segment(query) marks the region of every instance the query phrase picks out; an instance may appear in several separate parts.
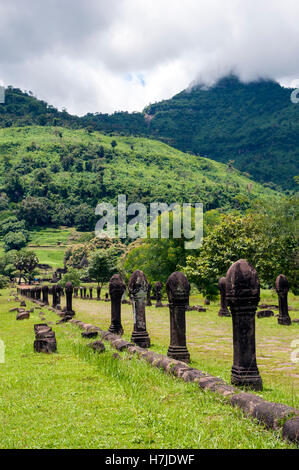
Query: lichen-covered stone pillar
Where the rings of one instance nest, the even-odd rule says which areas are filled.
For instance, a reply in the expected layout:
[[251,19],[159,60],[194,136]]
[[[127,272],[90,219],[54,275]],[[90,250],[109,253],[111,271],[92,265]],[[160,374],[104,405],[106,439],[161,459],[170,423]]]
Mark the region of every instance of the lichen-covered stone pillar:
[[228,309],[226,301],[226,279],[227,278],[223,277],[219,279],[218,287],[220,292],[221,304],[220,309],[218,313],[218,316],[223,317],[223,316],[228,317],[232,316],[231,315]]
[[156,303],[155,308],[162,307],[162,295],[161,290],[162,292],[162,284],[161,282],[157,282],[155,285],[156,301]]
[[146,306],[152,306],[151,297],[151,292],[152,286],[149,282],[148,284],[147,295],[147,299]]
[[142,271],[136,270],[131,276],[129,283],[128,288],[132,302],[133,307],[134,327],[132,334],[131,341],[142,348],[146,348],[150,346],[150,339],[147,331],[146,330],[146,325],[145,306],[147,294],[147,289],[148,285],[146,277]]
[[61,299],[62,291],[63,291],[62,287],[58,284],[56,287],[57,303],[57,305],[61,305]]
[[278,323],[281,325],[289,325],[292,323],[288,310],[288,299],[289,283],[287,277],[284,275],[280,274],[277,278],[275,284],[275,288],[278,295],[279,305],[279,310]]
[[85,287],[83,287],[84,297],[85,300],[87,296],[87,288]]
[[98,301],[101,300],[101,287],[99,286],[97,286],[97,299]]
[[167,354],[170,357],[183,362],[190,362],[190,356],[186,344],[186,322],[185,317],[186,307],[189,302],[190,285],[184,274],[180,272],[174,272],[169,277],[166,285],[166,289],[169,301],[170,317],[170,345]]
[[48,299],[49,287],[46,285],[45,284],[42,288],[42,300],[45,305],[48,305],[49,304]]
[[90,299],[94,298],[93,297],[93,289],[91,286],[89,289],[90,296],[89,294]]
[[37,300],[41,300],[41,287],[36,287],[36,298]]
[[72,282],[67,282],[65,286],[66,300],[66,309],[65,313],[68,315],[72,315],[72,317],[75,313],[73,310],[72,306],[72,302],[73,288]]
[[231,375],[231,383],[237,386],[242,386],[258,390],[262,390],[262,380],[257,366],[256,359],[255,324],[255,317],[256,311],[260,298],[260,284],[256,270],[245,260],[241,259],[232,265],[229,269],[226,276],[226,295],[227,303],[231,310],[233,326],[233,363]]
[[116,274],[111,277],[109,284],[109,292],[111,300],[111,323],[109,328],[109,332],[119,335],[122,335],[124,331],[121,322],[121,300],[124,290],[125,292],[126,287],[120,275]]

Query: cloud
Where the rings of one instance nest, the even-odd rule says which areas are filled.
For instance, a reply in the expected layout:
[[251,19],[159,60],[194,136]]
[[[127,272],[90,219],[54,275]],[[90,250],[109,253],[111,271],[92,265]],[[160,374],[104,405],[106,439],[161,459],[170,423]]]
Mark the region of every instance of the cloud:
[[112,112],[116,110],[140,110],[148,103],[167,98],[187,87],[194,80],[210,84],[233,70],[242,80],[248,81],[261,77],[275,79],[288,86],[299,77],[299,63],[298,59],[299,35],[298,21],[299,5],[297,0],[201,0],[161,0],[157,2],[142,0],[42,0],[0,0],[0,82],[33,91],[37,96],[60,108],[65,107],[72,113],[81,114],[89,112]]

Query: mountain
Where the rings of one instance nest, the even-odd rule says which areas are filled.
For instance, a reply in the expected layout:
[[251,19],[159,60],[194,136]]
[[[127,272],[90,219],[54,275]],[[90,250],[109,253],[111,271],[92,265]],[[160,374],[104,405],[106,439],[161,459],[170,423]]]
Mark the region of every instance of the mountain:
[[293,104],[290,99],[291,91],[270,80],[261,80],[245,84],[232,75],[222,79],[212,87],[208,88],[200,85],[195,86],[176,95],[171,99],[150,105],[141,113],[118,112],[111,115],[96,113],[81,117],[73,116],[64,111],[60,112],[53,107],[20,90],[12,88],[6,89],[6,105],[0,105],[0,127],[33,125],[70,127],[74,129],[81,128],[108,133],[149,137],[159,140],[187,153],[199,154],[213,160],[226,163],[246,173],[256,180],[272,188],[286,191],[295,189],[294,176],[299,175],[299,104]]
[[118,194],[127,194],[128,203],[141,202],[149,206],[150,202],[159,201],[168,203],[203,202],[205,211],[219,208],[224,211],[249,208],[256,200],[272,200],[274,205],[280,198],[280,194],[249,179],[233,167],[201,157],[184,153],[165,144],[151,139],[126,136],[113,137],[84,129],[70,129],[66,127],[32,126],[0,128],[0,207],[2,219],[15,213],[31,227],[35,225],[58,225],[75,226],[80,230],[92,230],[95,224],[94,209],[99,201],[108,201],[116,205]]
[[99,130],[125,132],[129,132],[133,123],[138,132],[166,142],[183,151],[206,156],[211,159],[226,163],[232,160],[235,167],[249,174],[256,180],[267,184],[271,187],[287,190],[295,188],[294,176],[299,175],[299,104],[293,104],[290,99],[292,90],[281,87],[278,83],[268,80],[261,80],[245,84],[233,76],[222,78],[215,86],[209,88],[197,85],[176,95],[172,98],[148,106],[143,113],[147,129],[139,114],[116,113],[108,117],[103,115],[88,115],[82,118],[83,122]]

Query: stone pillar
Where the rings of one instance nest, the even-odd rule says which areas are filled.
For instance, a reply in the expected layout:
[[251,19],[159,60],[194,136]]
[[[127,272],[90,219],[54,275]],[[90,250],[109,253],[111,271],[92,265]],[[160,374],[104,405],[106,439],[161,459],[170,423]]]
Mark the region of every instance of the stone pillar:
[[155,307],[158,308],[163,306],[162,303],[162,294],[161,292],[162,288],[162,284],[161,282],[157,282],[155,285],[156,300],[156,304]]
[[55,283],[52,287],[52,307],[55,308],[56,308],[56,307],[59,302],[58,303],[57,288],[58,287]]
[[146,348],[150,346],[150,340],[146,327],[145,306],[147,294],[147,281],[146,277],[142,271],[136,270],[131,276],[129,283],[128,288],[132,302],[133,308],[134,328],[132,334],[131,341],[142,348]]
[[107,292],[105,295],[105,301],[108,302],[109,300],[109,295]]
[[221,304],[219,312],[218,311],[218,316],[223,317],[223,316],[228,317],[232,316],[231,315],[227,307],[226,298],[226,279],[227,278],[223,277],[219,279],[218,287],[220,292]]
[[147,299],[146,306],[152,306],[151,297],[151,292],[152,286],[149,282],[148,284],[147,295]]
[[99,286],[97,286],[97,300],[100,301],[101,299],[101,287]]
[[87,288],[85,287],[83,287],[84,297],[85,300],[87,297]]
[[122,335],[124,331],[121,322],[121,300],[124,290],[125,292],[126,287],[120,275],[116,274],[111,277],[109,284],[109,292],[111,300],[111,323],[109,328],[109,332],[119,335]]
[[46,285],[45,284],[42,288],[42,300],[45,305],[48,305],[49,304],[48,299],[49,287]]
[[227,303],[231,310],[233,326],[233,363],[231,375],[231,383],[234,385],[247,387],[256,390],[262,390],[262,380],[257,366],[256,359],[255,326],[255,317],[256,311],[260,298],[260,284],[256,270],[245,260],[241,259],[232,265],[229,269],[226,276],[226,293]]
[[80,297],[82,300],[83,296],[83,287],[80,287]]
[[78,287],[74,287],[74,297],[78,297]]
[[288,299],[289,283],[287,277],[284,275],[280,274],[277,278],[275,284],[275,288],[278,295],[279,305],[279,310],[278,323],[281,325],[290,325],[292,322],[288,312]]
[[90,295],[90,299],[94,298],[93,297],[93,289],[91,286],[89,289]]
[[62,287],[58,284],[56,287],[57,303],[57,305],[61,305],[61,299],[62,291],[63,291]]
[[184,274],[180,272],[174,272],[169,277],[167,281],[166,288],[169,301],[170,317],[170,345],[168,349],[167,355],[174,359],[185,362],[190,362],[190,356],[186,344],[186,324],[185,317],[186,307],[189,302],[190,285]]
[[35,290],[35,295],[37,300],[41,300],[41,287],[36,287]]
[[65,286],[66,298],[66,305],[65,314],[74,316],[75,313],[72,308],[72,303],[73,287],[72,282],[67,282]]

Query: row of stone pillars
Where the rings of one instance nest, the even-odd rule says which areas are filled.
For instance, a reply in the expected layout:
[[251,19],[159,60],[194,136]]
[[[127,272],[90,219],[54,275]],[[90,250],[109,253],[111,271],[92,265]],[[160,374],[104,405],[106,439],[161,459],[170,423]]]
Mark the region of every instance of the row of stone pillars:
[[[292,323],[291,319],[289,315],[288,306],[288,300],[287,300],[289,288],[289,283],[287,277],[281,274],[276,278],[275,287],[276,291],[278,295],[279,307],[278,323],[281,325],[289,325]],[[227,279],[223,276],[219,281],[218,285],[220,293],[221,302],[220,309],[218,315],[221,316],[231,316],[230,312],[227,305]]]
[[[255,314],[260,298],[260,284],[256,270],[245,260],[239,260],[230,267],[225,278],[220,281],[222,296],[221,309],[230,308],[233,325],[233,364],[231,374],[231,382],[238,386],[243,386],[258,390],[262,390],[262,382],[256,361],[255,326]],[[175,272],[167,280],[166,289],[169,302],[170,316],[170,345],[166,354],[170,357],[180,361],[189,362],[190,358],[186,343],[186,325],[185,316],[186,308],[189,304],[190,285],[183,273]],[[131,341],[141,347],[146,348],[150,347],[150,338],[146,328],[146,321],[145,308],[148,298],[148,284],[145,274],[137,269],[131,276],[128,287],[132,303],[134,324]],[[109,291],[111,299],[111,322],[109,331],[115,334],[123,335],[123,328],[121,322],[121,300],[125,289],[125,285],[120,275],[116,274],[109,281]],[[287,306],[285,302],[288,289],[288,284],[284,275],[277,278],[276,290],[280,296],[281,317],[285,317],[285,310]],[[66,288],[67,305],[66,310],[72,312],[72,300],[73,288],[71,283],[67,283]],[[60,286],[52,286],[53,306],[56,302]]]
[[[255,323],[255,316],[260,297],[260,284],[256,270],[245,260],[239,260],[230,267],[225,278],[220,279],[219,285],[221,296],[221,306],[219,314],[223,316],[231,315],[233,324],[233,364],[231,372],[231,383],[237,386],[251,388],[257,390],[262,390],[262,381],[256,361]],[[184,274],[175,271],[168,279],[166,287],[169,302],[170,316],[170,345],[166,354],[170,357],[180,361],[189,362],[190,358],[186,343],[186,323],[185,316],[186,308],[189,304],[190,285]],[[137,270],[131,276],[128,287],[133,307],[134,328],[131,337],[131,341],[141,347],[150,347],[150,339],[146,327],[145,307],[148,300],[148,285],[146,277],[142,271]],[[123,329],[121,322],[121,298],[125,289],[125,285],[118,274],[111,278],[109,285],[109,290],[111,298],[111,323],[109,331],[118,334],[123,334]],[[288,284],[285,276],[279,275],[276,281],[276,289],[279,295],[280,309],[279,323],[286,324],[288,314],[286,298],[288,290]]]

